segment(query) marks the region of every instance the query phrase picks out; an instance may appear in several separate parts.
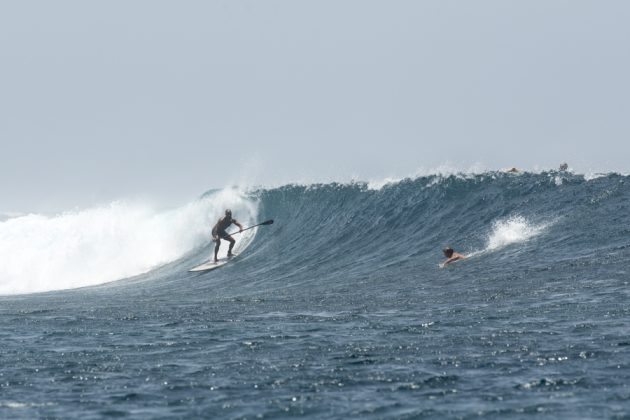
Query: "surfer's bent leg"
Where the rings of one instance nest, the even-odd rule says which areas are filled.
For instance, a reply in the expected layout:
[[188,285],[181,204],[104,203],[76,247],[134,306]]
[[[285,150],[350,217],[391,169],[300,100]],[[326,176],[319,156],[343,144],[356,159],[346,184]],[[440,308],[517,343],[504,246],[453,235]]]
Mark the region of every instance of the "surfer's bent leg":
[[235,239],[230,236],[228,236],[224,238],[224,239],[229,241],[230,243],[228,251],[228,256],[232,255],[232,250],[235,244]]

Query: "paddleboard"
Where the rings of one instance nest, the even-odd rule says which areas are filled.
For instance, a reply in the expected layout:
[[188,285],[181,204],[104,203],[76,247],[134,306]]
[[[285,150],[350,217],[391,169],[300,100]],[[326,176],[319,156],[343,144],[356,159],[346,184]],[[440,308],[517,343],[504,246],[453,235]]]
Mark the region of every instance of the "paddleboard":
[[190,269],[189,272],[206,271],[212,270],[220,267],[226,264],[232,260],[238,255],[234,254],[233,256],[227,257],[219,258],[217,262],[214,262],[214,260],[209,260],[197,266]]

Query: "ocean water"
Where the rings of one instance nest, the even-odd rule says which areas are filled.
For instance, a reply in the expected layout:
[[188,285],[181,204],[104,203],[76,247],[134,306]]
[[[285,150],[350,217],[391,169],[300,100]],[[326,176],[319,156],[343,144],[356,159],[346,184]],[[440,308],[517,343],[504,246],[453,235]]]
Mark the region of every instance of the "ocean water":
[[[12,215],[0,220],[0,418],[295,418],[630,418],[630,177],[614,174],[590,177],[564,172],[510,174],[492,173],[426,176],[375,186],[366,183],[299,185],[244,191],[233,189],[210,191],[183,207],[164,211],[142,203],[123,202],[56,215]],[[186,271],[210,257],[209,229],[227,206],[244,225],[273,218],[275,223],[237,236],[239,257],[218,270],[198,274]],[[440,269],[446,244],[471,257]]]

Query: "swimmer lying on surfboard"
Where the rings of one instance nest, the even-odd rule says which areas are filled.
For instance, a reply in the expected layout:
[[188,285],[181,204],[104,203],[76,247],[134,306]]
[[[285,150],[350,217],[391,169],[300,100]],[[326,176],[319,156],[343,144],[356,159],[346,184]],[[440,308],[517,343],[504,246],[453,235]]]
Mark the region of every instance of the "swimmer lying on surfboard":
[[449,264],[456,261],[461,260],[466,258],[466,256],[455,252],[451,247],[447,247],[442,250],[444,254],[447,258],[447,260],[440,266],[444,267]]

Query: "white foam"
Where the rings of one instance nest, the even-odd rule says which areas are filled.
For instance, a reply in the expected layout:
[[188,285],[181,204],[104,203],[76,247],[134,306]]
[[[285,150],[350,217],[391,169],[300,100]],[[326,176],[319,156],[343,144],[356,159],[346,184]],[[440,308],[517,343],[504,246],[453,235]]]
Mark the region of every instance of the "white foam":
[[387,177],[379,180],[370,180],[367,184],[368,189],[378,191],[382,190],[385,186],[389,185],[396,184],[403,180],[404,178]]
[[605,177],[609,175],[609,173],[608,173],[589,172],[582,175],[584,176],[584,180],[588,182],[599,178]]
[[501,249],[509,245],[519,243],[523,243],[540,234],[552,224],[546,223],[536,224],[529,221],[521,215],[516,215],[505,219],[498,220],[493,223],[491,232],[488,235],[485,248],[467,253],[467,257],[474,257],[483,254]]
[[535,224],[530,222],[522,216],[513,216],[507,219],[495,221],[491,232],[487,240],[487,246],[484,250],[493,251],[514,243],[524,242],[541,233],[549,225],[545,224]]
[[[225,189],[173,210],[160,211],[145,203],[115,202],[106,206],[70,212],[54,216],[30,215],[13,218],[0,223],[0,294],[20,294],[74,288],[100,284],[144,273],[159,266],[176,260],[193,249],[209,241],[211,228],[227,207],[232,209],[236,218],[243,224],[251,224],[257,216],[257,204],[247,199],[236,189]],[[228,250],[223,246],[222,254]]]
[[469,178],[471,177],[488,172],[488,168],[481,164],[477,163],[464,169],[458,167],[450,163],[446,163],[439,166],[430,168],[419,168],[414,173],[407,176],[396,177],[394,176],[388,177],[381,179],[374,179],[367,182],[368,189],[375,190],[379,190],[388,185],[396,184],[405,179],[415,179],[423,177],[432,176],[437,177],[429,185],[429,186],[437,184],[443,179],[451,176],[455,176],[463,178]]
[[26,403],[11,401],[2,401],[4,402],[0,402],[0,407],[15,409],[29,408],[34,407],[39,407],[54,406],[58,404],[52,402],[40,403]]

